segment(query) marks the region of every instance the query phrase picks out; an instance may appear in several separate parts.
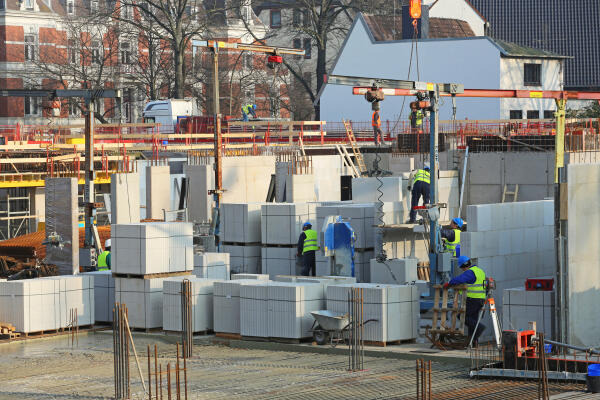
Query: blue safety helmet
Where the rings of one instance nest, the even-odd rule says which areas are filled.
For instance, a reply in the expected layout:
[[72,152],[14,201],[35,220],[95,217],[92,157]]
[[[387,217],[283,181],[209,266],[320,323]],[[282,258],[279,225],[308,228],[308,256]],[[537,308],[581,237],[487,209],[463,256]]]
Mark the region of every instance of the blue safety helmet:
[[466,263],[470,261],[470,258],[466,256],[459,256],[457,262],[459,267],[461,267]]
[[255,111],[257,108],[256,104],[253,104],[252,107]]
[[303,228],[311,228],[312,226],[313,225],[309,222],[305,222],[303,225]]
[[451,222],[453,222],[460,228],[462,228],[464,223],[464,221],[460,218],[455,218],[451,220],[453,221]]

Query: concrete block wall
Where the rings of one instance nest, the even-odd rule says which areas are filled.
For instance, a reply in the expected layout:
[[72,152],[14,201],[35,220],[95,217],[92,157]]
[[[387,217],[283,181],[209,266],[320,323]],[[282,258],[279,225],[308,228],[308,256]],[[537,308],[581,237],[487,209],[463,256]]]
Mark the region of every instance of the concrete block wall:
[[255,244],[261,242],[261,207],[266,203],[222,203],[221,210],[220,238],[222,242],[235,243]]
[[393,284],[404,284],[414,282],[418,279],[417,274],[417,264],[418,260],[415,258],[405,258],[403,259],[389,259],[384,262],[386,263],[380,263],[375,259],[370,259],[370,283]]
[[530,321],[535,321],[537,331],[544,333],[546,338],[550,339],[557,340],[554,320],[555,318],[555,291],[527,291],[522,287],[519,288],[505,289],[503,292],[503,301],[502,324],[503,329],[522,330],[528,329]]
[[124,224],[111,225],[112,259],[112,272],[142,275],[146,274],[191,271],[194,265],[193,246],[193,224],[179,222],[167,223],[156,222],[152,223]]
[[[403,196],[402,187],[402,177],[396,176],[389,177],[382,177],[378,179],[374,177],[358,178],[352,178],[352,201],[364,203],[377,201],[380,195],[379,191],[383,192],[381,200],[385,202],[395,202],[402,201]],[[378,190],[380,184],[380,180],[383,186]]]
[[111,175],[110,191],[111,201],[111,224],[119,224],[140,223],[140,177],[138,173],[118,173]]
[[419,295],[416,285],[390,285],[363,283],[353,284],[331,285],[327,286],[327,309],[336,312],[347,312],[347,305],[348,293],[352,287],[363,288],[364,319],[376,319],[377,321],[364,325],[364,339],[369,341],[386,342],[413,339],[417,338],[420,313],[419,304]]
[[538,201],[476,205],[467,206],[468,232],[461,233],[461,254],[477,259],[478,266],[496,280],[498,293],[507,288],[523,287],[526,279],[531,277],[555,275],[554,227],[554,200],[542,200]]
[[81,326],[93,324],[95,320],[94,307],[94,285],[92,277],[84,275],[77,276],[60,276],[14,281],[0,281],[0,320],[13,324],[18,332],[26,333],[55,330],[68,327],[70,321],[71,309],[77,309],[78,323]]
[[163,210],[169,211],[171,208],[171,193],[170,189],[171,183],[170,170],[170,166],[148,166],[146,169],[146,218],[151,219],[164,220],[164,214]]
[[[205,279],[194,277],[187,277],[191,284],[192,320],[193,328],[193,332],[201,332],[213,329],[213,301],[214,283],[217,281],[213,279]],[[182,283],[183,279],[178,278],[168,278],[163,281],[163,329],[169,331],[182,331]]]
[[47,178],[45,181],[45,205],[46,239],[52,234],[58,234],[62,241],[62,246],[46,246],[46,263],[58,266],[59,274],[66,275],[76,275],[79,271],[79,238],[78,215],[79,211],[78,200],[78,189],[77,178]]
[[227,245],[225,244],[221,246],[222,252],[230,255],[230,271],[236,273],[248,273],[255,274],[260,273],[262,268],[261,259],[261,245]]

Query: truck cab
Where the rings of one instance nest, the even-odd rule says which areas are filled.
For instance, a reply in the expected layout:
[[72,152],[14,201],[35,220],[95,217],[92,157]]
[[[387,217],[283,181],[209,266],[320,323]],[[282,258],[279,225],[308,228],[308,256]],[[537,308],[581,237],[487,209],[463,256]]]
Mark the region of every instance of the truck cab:
[[144,107],[143,114],[144,122],[149,123],[160,123],[159,132],[162,133],[174,133],[178,131],[178,122],[179,118],[195,115],[196,109],[194,99],[168,99],[164,100],[156,100],[148,102]]

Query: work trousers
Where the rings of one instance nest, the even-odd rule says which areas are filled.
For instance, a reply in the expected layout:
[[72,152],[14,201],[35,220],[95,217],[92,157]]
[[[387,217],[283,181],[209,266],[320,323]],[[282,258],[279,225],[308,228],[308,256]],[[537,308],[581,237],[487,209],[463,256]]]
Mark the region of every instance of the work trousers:
[[242,117],[244,122],[248,122],[249,121],[249,117],[248,114],[246,114],[242,109]]
[[[479,316],[479,312],[484,307],[485,299],[467,298],[466,305],[466,311],[465,324],[468,329],[469,340],[473,335]],[[480,322],[478,327],[477,332],[474,337],[473,343],[476,343],[479,337],[485,329],[485,326]]]
[[413,184],[412,191],[410,218],[410,221],[416,221],[416,215],[417,213],[414,207],[418,206],[420,198],[423,197],[423,204],[428,204],[430,201],[430,184],[423,181],[418,181]]
[[302,273],[300,273],[304,276],[310,276],[308,275],[316,276],[316,258],[315,251],[306,251],[302,256],[303,264]]
[[376,144],[380,143],[382,141],[383,137],[382,130],[377,126],[373,126],[374,142]]

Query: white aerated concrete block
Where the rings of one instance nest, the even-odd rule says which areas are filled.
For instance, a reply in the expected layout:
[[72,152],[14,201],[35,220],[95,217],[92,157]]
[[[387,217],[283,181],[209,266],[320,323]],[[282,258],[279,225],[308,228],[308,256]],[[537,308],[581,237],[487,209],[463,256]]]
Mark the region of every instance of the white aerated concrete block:
[[221,206],[221,232],[220,237],[222,242],[249,243],[261,243],[261,206],[265,203],[223,203]]
[[164,220],[164,210],[169,211],[171,207],[171,200],[170,196],[171,192],[170,188],[171,184],[170,177],[170,166],[146,166],[146,218],[151,219]]
[[317,224],[319,235],[319,242],[321,247],[323,247],[323,238],[321,232],[325,219],[329,216],[341,216],[344,221],[349,223],[354,230],[356,239],[355,244],[355,249],[368,249],[373,248],[374,243],[375,208],[373,203],[358,204],[356,203],[341,204],[324,206],[317,206],[316,211]]
[[242,246],[234,245],[224,245],[220,247],[223,253],[228,253],[230,256],[230,270],[231,272],[256,274],[261,272],[261,246],[257,245]]
[[279,282],[269,282],[267,296],[268,300],[268,336],[276,338],[294,338],[298,339],[312,336],[311,328],[314,320],[309,312],[323,309],[325,305],[323,297],[323,289],[321,285],[317,283]]
[[115,277],[115,302],[121,303],[126,305],[128,309],[129,324],[131,328],[149,329],[162,327],[163,307],[163,281],[169,278],[153,278],[149,279],[127,278],[119,278]]
[[230,253],[201,253],[194,255],[194,275],[200,278],[217,279],[228,280],[230,275]]
[[111,224],[119,224],[140,223],[140,178],[139,173],[118,173],[111,175],[110,191],[111,189]]
[[406,258],[402,259],[387,259],[384,263],[380,263],[375,259],[370,259],[370,279],[371,283],[391,284],[404,284],[414,282],[418,279],[417,274],[417,265],[418,259],[414,258]]
[[268,310],[268,296],[269,282],[257,281],[245,281],[251,283],[245,283],[240,286],[240,332],[242,336],[259,337],[269,337]]
[[231,276],[231,280],[255,280],[268,281],[269,279],[269,275],[265,274],[247,274],[241,273],[243,274],[232,274]]
[[[214,332],[240,334],[240,324],[241,320],[240,311],[240,289],[242,285],[257,283],[256,279],[236,279],[229,281],[217,281],[214,283],[213,298]],[[265,282],[260,279],[259,282]]]
[[[191,282],[191,292],[193,332],[201,332],[213,329],[213,285],[218,280],[210,279],[205,279],[194,277],[184,277]],[[183,277],[178,277],[174,278],[168,278],[163,281],[163,329],[169,331],[182,331],[182,287]]]
[[503,305],[502,309],[503,325],[504,329],[524,330],[528,328],[530,321],[535,321],[537,326],[537,331],[542,332],[549,338],[554,338],[555,295],[554,291],[528,291],[521,287],[521,288],[504,289],[503,294]]
[[[381,200],[385,202],[398,202],[402,201],[402,177],[395,176],[387,177],[376,178],[372,177],[364,178],[352,178],[352,195],[353,201],[360,202],[372,202],[377,201],[380,194],[379,191],[383,193]],[[378,191],[380,184],[384,185]]]
[[352,287],[363,288],[363,304],[364,320],[375,319],[378,321],[366,324],[364,328],[364,339],[370,341],[387,342],[413,339],[417,337],[419,321],[419,289],[414,285],[393,285],[361,283],[357,284],[331,285],[327,286],[327,309],[336,312],[347,312],[348,295]]
[[193,270],[193,224],[180,222],[154,222],[150,223],[126,224],[117,224],[111,225],[111,234],[112,250],[111,254],[112,272],[117,273],[139,275],[189,271]]
[[315,189],[315,176],[311,174],[307,174],[305,175],[287,175],[285,178],[285,198],[287,203],[297,203],[317,201],[317,197]]
[[115,283],[111,271],[96,271],[94,272],[88,272],[80,274],[82,275],[88,275],[92,276],[94,289],[94,301],[95,309],[94,313],[96,322],[112,322],[113,318],[112,310],[115,302]]
[[286,204],[271,203],[262,205],[261,212],[261,239],[263,245],[286,245],[291,246],[297,244],[299,236],[302,231],[302,225],[306,222],[310,222],[314,225],[315,221],[311,219],[308,203],[292,203]]
[[271,280],[278,275],[300,275],[302,267],[301,260],[296,256],[297,252],[297,248],[279,247],[263,247],[261,256],[262,266],[261,272],[270,276]]

